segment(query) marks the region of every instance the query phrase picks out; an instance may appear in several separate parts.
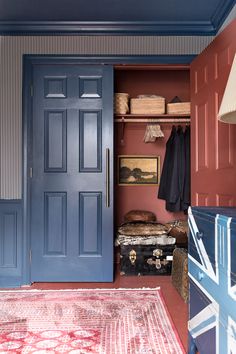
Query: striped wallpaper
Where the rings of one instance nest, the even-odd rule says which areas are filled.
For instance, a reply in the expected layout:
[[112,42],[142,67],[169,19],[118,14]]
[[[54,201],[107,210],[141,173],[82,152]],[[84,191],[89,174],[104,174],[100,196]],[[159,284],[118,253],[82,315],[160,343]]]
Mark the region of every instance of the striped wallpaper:
[[0,36],[0,199],[19,199],[22,195],[22,190],[21,186],[22,180],[22,93],[22,54],[55,54],[98,55],[180,55],[199,54],[212,40],[213,36],[179,36],[175,37],[171,36]]

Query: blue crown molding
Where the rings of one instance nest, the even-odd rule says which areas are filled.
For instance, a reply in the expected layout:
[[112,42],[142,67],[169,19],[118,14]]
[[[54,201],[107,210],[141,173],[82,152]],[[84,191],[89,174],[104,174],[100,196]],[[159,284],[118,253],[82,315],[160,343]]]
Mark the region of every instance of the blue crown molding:
[[[32,20],[25,21],[18,17],[11,17],[15,20],[8,20],[0,15],[0,35],[84,35],[163,35],[197,35],[204,36],[215,35],[218,31],[235,4],[236,4],[236,0],[222,0],[217,2],[216,3],[216,8],[211,17],[204,21],[194,20],[194,6],[192,9],[192,16],[188,15],[191,20],[187,21],[178,20],[181,10],[179,10],[175,21],[96,21],[62,21],[60,20],[50,21],[40,18],[40,21],[36,20],[28,12],[28,18],[32,18]],[[204,12],[204,7],[202,7],[202,11]]]
[[229,14],[235,5],[236,4],[236,0],[224,0],[224,1],[219,3],[219,5],[216,10],[214,14],[211,19],[211,22],[217,33]]
[[23,54],[23,60],[28,66],[28,62],[35,64],[61,64],[65,62],[65,60],[67,64],[84,64],[88,65],[93,64],[99,64],[122,65],[140,65],[145,64],[149,65],[170,64],[176,64],[189,65],[196,57],[196,55],[144,55],[96,55],[98,56],[90,55],[84,55],[80,56],[76,55],[67,55],[63,54],[59,55],[57,54],[53,55],[43,54]]
[[[182,36],[191,35],[195,35],[208,36],[215,35],[218,29],[213,24],[211,21],[202,21],[188,22],[184,21],[178,22],[164,21],[160,22],[142,21],[134,21],[126,22],[128,21],[116,22],[109,21],[99,22],[88,22],[80,21],[82,22],[66,21],[0,21],[0,35],[163,35],[184,35]],[[226,10],[224,7],[224,15],[226,14]],[[220,10],[216,13],[220,16]]]

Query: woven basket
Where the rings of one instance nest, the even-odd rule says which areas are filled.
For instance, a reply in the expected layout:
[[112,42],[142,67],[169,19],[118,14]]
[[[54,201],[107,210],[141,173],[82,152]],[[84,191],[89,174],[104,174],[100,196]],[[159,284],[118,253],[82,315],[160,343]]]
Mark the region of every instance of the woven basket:
[[171,272],[172,279],[172,283],[183,299],[187,304],[188,300],[189,287],[188,278],[188,253],[186,249],[181,248],[176,248],[173,252],[172,274]]
[[125,114],[129,113],[129,94],[125,93],[115,93],[115,97],[114,106],[115,114]]
[[130,106],[131,114],[164,114],[165,112],[165,98],[161,97],[156,97],[158,98],[132,98],[130,101]]
[[190,102],[179,102],[175,103],[168,103],[167,106],[167,114],[190,114]]

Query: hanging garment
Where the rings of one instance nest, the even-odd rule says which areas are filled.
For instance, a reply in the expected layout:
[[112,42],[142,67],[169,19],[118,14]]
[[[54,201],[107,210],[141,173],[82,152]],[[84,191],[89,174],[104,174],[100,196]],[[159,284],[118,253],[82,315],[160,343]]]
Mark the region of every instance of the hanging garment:
[[182,208],[183,211],[184,209],[185,213],[190,205],[190,126],[187,126],[185,130],[184,136],[185,146],[185,178],[183,195]]
[[154,125],[147,125],[144,137],[144,139],[143,139],[145,143],[154,142],[156,141],[156,138],[163,137],[164,137],[164,135],[161,129],[160,125],[156,124]]
[[184,134],[183,130],[181,126],[179,126],[176,132],[173,142],[173,150],[171,160],[172,158],[172,171],[170,174],[168,184],[168,189],[166,201],[166,210],[173,212],[181,211],[182,210],[181,206],[181,202],[183,198],[184,183],[185,173],[185,159],[184,138]]
[[166,147],[166,151],[158,194],[158,198],[166,200],[166,208],[168,211],[175,212],[186,210],[190,202],[189,193],[190,174],[189,169],[190,164],[187,160],[187,158],[189,162],[189,140],[190,136],[189,131],[189,127],[184,133],[181,126],[177,127],[179,128],[172,127],[171,135],[167,142]]
[[172,159],[173,145],[173,141],[175,137],[176,131],[176,127],[174,126],[173,125],[172,130],[170,136],[166,144],[166,151],[164,160],[163,165],[161,177],[159,187],[158,198],[166,200],[167,196],[168,186],[169,183],[168,180],[172,170],[172,164],[171,166]]

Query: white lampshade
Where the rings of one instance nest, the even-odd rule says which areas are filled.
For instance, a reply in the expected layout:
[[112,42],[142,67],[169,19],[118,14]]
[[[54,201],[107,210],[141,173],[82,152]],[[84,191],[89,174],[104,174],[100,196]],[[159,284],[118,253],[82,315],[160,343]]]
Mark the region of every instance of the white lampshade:
[[218,119],[223,122],[227,123],[236,124],[236,54],[234,58],[234,59],[228,79],[224,94],[218,114]]

